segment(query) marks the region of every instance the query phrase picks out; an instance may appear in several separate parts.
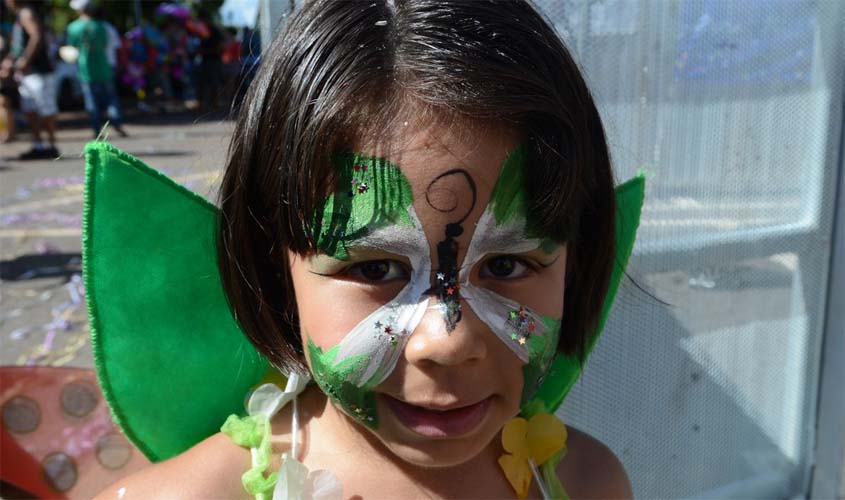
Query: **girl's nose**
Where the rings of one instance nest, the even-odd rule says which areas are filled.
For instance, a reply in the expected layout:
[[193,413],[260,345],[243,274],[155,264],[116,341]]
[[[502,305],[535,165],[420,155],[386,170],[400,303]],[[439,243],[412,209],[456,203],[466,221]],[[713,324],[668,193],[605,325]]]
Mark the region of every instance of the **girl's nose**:
[[419,324],[410,337],[405,349],[405,357],[408,362],[423,367],[430,367],[436,365],[451,366],[477,362],[486,358],[488,351],[487,342],[491,336],[487,330],[487,326],[480,320],[466,303],[462,300],[462,317],[453,330],[449,332],[440,309],[441,303],[436,303],[429,307]]

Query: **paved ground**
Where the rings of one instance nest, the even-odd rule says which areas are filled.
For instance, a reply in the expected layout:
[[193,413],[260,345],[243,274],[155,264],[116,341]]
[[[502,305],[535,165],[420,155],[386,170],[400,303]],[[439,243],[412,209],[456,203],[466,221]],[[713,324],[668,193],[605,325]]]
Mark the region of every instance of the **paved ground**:
[[[60,366],[93,367],[92,362],[81,278],[80,238],[84,166],[81,154],[84,145],[92,136],[79,115],[63,115],[58,144],[62,156],[56,160],[23,162],[16,160],[17,155],[29,148],[26,136],[19,142],[0,146],[0,292],[0,365],[19,365],[30,364]],[[173,115],[165,117],[138,117],[126,125],[130,138],[108,137],[109,142],[134,155],[209,199],[213,200],[232,124],[228,121],[191,115]]]

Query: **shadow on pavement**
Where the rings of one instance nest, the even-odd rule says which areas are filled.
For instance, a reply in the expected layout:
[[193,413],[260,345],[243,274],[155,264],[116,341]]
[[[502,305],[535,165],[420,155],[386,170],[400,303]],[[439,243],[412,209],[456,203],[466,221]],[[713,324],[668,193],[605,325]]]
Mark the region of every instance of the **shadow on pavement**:
[[11,281],[17,281],[48,277],[62,277],[69,279],[72,275],[82,273],[82,259],[80,253],[48,253],[46,254],[32,254],[22,255],[10,260],[0,261],[0,280]]

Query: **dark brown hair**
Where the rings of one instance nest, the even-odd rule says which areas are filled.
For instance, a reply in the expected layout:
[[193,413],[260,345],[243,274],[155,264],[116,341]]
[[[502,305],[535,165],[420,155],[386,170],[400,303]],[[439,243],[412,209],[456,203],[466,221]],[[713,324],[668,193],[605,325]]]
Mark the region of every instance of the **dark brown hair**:
[[262,57],[261,67],[241,107],[233,135],[220,194],[219,266],[228,300],[245,334],[270,361],[283,369],[303,366],[296,305],[286,249],[302,254],[314,251],[315,241],[309,224],[318,205],[332,190],[331,154],[348,150],[356,139],[390,130],[401,111],[413,104],[433,111],[432,116],[450,117],[472,123],[499,123],[520,129],[527,137],[526,189],[529,197],[529,218],[541,234],[569,244],[569,264],[560,350],[583,356],[587,337],[595,331],[607,288],[614,255],[614,185],[609,155],[599,114],[577,66],[547,21],[528,2],[520,0],[391,0],[345,1],[321,0],[309,2],[287,20],[283,32]]

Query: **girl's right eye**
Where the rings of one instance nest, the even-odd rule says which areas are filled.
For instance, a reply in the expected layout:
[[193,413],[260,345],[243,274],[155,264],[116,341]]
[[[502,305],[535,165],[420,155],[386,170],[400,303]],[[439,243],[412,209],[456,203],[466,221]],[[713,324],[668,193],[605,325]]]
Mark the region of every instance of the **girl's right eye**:
[[381,283],[397,280],[405,280],[409,278],[409,274],[405,268],[400,262],[393,260],[372,260],[355,264],[347,268],[344,273],[348,277],[364,282]]

